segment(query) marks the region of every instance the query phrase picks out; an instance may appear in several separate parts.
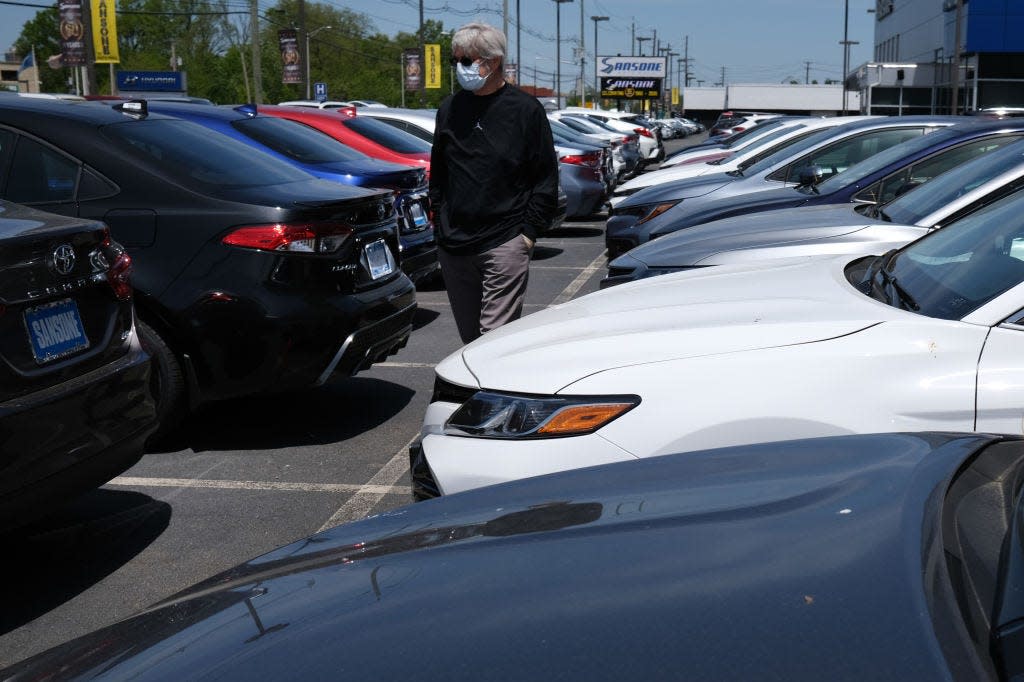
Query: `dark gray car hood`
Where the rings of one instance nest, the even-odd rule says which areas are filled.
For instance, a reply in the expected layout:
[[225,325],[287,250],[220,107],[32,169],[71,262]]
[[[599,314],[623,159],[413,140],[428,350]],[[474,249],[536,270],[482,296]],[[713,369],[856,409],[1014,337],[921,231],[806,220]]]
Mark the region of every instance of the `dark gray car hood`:
[[652,267],[680,267],[694,265],[709,256],[726,251],[773,246],[845,234],[873,224],[887,224],[881,220],[863,216],[855,210],[855,204],[807,206],[745,214],[701,224],[671,233],[633,248],[627,255]]
[[978,674],[967,654],[944,658],[929,615],[931,582],[924,577],[943,491],[960,464],[995,438],[976,435],[892,434],[777,443],[659,457],[530,479],[421,503],[316,535],[254,560],[146,613],[55,649],[6,672],[21,680],[59,670],[57,677],[163,680],[349,679],[376,680],[899,680],[971,679]]

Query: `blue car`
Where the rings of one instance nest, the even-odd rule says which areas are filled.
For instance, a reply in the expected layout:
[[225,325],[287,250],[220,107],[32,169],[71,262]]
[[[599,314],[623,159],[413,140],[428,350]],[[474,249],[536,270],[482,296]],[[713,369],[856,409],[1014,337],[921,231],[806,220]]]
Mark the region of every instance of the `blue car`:
[[[613,258],[642,243],[680,229],[722,218],[772,208],[786,208],[805,204],[840,203],[852,200],[849,194],[832,194],[832,187],[814,186],[820,181],[837,175],[836,182],[845,185],[852,176],[845,172],[891,147],[917,138],[929,137],[938,130],[960,123],[965,119],[949,116],[905,116],[864,118],[818,132],[762,158],[755,157],[750,164],[733,171],[705,175],[649,186],[628,197],[613,208],[606,225],[606,241],[609,257]],[[860,179],[856,193],[888,175],[885,171]]]
[[424,169],[375,159],[349,147],[322,133],[297,122],[259,114],[256,105],[244,105],[236,107],[200,106],[153,100],[147,104],[150,111],[188,120],[229,136],[281,159],[319,178],[356,186],[391,189],[395,195],[395,207],[398,217],[402,270],[416,283],[438,271],[437,248],[427,191],[427,181]]

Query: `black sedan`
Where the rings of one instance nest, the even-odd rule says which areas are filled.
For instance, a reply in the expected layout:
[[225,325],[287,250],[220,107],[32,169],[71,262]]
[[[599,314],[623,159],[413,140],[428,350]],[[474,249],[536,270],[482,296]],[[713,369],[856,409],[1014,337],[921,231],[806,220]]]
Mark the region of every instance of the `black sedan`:
[[107,227],[99,222],[54,215],[0,201],[0,472],[0,530],[17,526],[50,512],[70,496],[100,486],[130,467],[142,456],[144,441],[156,426],[156,409],[150,382],[151,360],[139,343],[133,321],[130,256],[111,239]]
[[0,197],[63,214],[104,220],[135,262],[134,289],[143,342],[157,363],[162,436],[192,405],[264,391],[303,388],[352,374],[403,347],[411,331],[416,291],[401,269],[392,193],[318,180],[282,161],[193,123],[147,112],[144,103],[105,104],[48,100],[0,95],[0,155],[9,172],[0,178]]
[[137,616],[17,664],[3,673],[4,679],[263,680],[552,680],[971,680],[1015,679],[1021,674],[1022,552],[1024,440],[976,434],[886,434],[793,441],[649,458],[518,481],[417,504],[304,539],[220,575]]

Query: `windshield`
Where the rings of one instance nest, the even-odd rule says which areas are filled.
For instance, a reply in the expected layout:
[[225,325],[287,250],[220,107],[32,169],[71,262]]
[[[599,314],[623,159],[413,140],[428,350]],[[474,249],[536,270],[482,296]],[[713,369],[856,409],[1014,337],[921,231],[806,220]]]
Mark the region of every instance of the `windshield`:
[[343,125],[376,143],[397,153],[406,154],[424,153],[429,154],[431,150],[431,144],[406,132],[395,128],[373,118],[357,116],[343,121]]
[[146,120],[130,121],[104,126],[101,130],[111,142],[111,152],[129,154],[160,173],[168,174],[187,186],[204,188],[243,188],[311,180],[313,176],[277,158],[254,149],[248,145],[225,135],[213,134],[206,128],[197,124],[181,120],[151,118]]
[[773,120],[768,122],[754,126],[738,133],[730,137],[728,141],[723,146],[727,149],[734,148],[737,144],[757,135],[761,135],[784,125],[784,121]]
[[755,163],[744,169],[744,175],[752,175],[771,168],[816,147],[834,137],[838,139],[845,126],[824,129],[806,137],[796,143],[786,146],[764,157]]
[[290,158],[303,163],[316,164],[343,161],[366,161],[368,156],[341,143],[327,135],[301,124],[289,120],[263,116],[253,118],[243,119],[232,122],[233,127],[249,137]]
[[862,290],[894,306],[906,308],[930,317],[953,320],[960,319],[1024,280],[1024,191],[1018,191],[991,205],[958,221],[951,226],[935,231],[897,251],[880,258],[869,268],[861,284]]
[[907,225],[916,225],[922,219],[938,211],[954,200],[1002,174],[1024,166],[1024,139],[972,160],[958,167],[956,173],[944,173],[911,192],[896,198],[881,208],[887,218],[895,223]]
[[844,172],[830,177],[817,185],[818,193],[827,194],[848,187],[875,173],[884,168],[941,142],[959,135],[958,131],[951,128],[945,128],[892,146],[852,166]]

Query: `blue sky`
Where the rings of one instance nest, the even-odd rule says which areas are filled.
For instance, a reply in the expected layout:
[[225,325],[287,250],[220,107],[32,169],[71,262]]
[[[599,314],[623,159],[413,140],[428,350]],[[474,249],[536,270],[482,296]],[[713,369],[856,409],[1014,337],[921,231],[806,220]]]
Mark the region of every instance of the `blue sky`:
[[[560,7],[562,76],[566,87],[571,86],[570,73],[579,74],[578,62],[571,63],[580,37],[582,13],[584,46],[587,54],[586,76],[593,79],[594,23],[590,16],[609,16],[609,21],[598,22],[598,48],[601,55],[630,54],[637,50],[633,36],[650,38],[640,43],[649,55],[655,40],[683,56],[687,35],[693,78],[710,85],[721,80],[723,67],[726,83],[775,83],[793,79],[802,83],[807,76],[820,82],[840,76],[843,60],[843,37],[846,0],[573,0],[561,3],[548,0],[508,0],[510,62],[516,57],[515,13],[517,1],[522,15],[519,51],[522,57],[521,82],[530,83],[535,68],[542,83],[555,69],[557,14]],[[420,0],[330,0],[326,3],[365,14],[379,31],[389,35],[417,30]],[[469,21],[480,20],[502,27],[503,0],[423,0],[425,18],[441,20],[449,29]],[[850,64],[854,66],[871,59],[875,16],[866,10],[875,6],[874,0],[849,0],[848,38],[860,44],[851,46]],[[0,4],[0,48],[7,49],[37,9]],[[261,8],[274,4],[272,0],[258,0]]]

